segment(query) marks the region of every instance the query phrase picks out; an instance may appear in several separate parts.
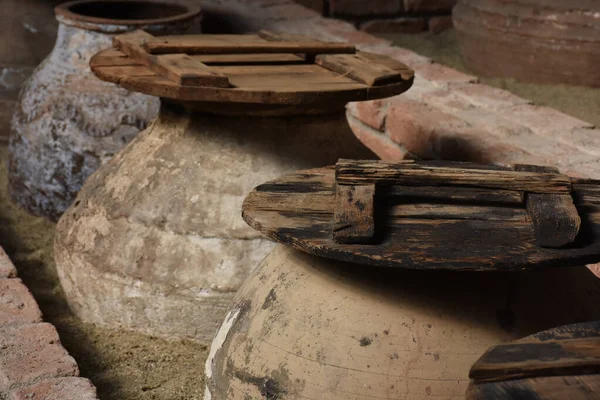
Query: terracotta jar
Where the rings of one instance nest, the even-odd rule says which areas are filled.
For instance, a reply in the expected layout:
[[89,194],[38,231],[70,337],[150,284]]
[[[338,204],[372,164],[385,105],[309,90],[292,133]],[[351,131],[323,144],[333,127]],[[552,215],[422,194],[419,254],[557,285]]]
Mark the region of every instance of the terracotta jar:
[[253,272],[238,292],[221,327],[215,336],[206,365],[207,385],[205,399],[283,398],[287,399],[360,400],[371,398],[394,399],[464,399],[469,383],[469,371],[474,362],[491,346],[559,325],[600,318],[600,282],[585,266],[530,272],[497,273],[401,270],[331,261],[278,245]]
[[563,83],[577,85],[600,86],[600,70],[596,67],[600,62],[600,2],[593,0],[575,0],[571,1],[549,0],[459,0],[453,11],[453,20],[457,35],[459,45],[467,67],[480,76],[495,77],[512,77],[524,81],[547,83]]
[[[489,347],[559,325],[599,319],[600,281],[582,263],[600,258],[598,181],[569,178],[550,167],[522,165],[500,167],[454,162],[406,160],[394,163],[369,160],[340,160],[333,166],[290,173],[260,185],[249,194],[242,206],[243,219],[253,228],[286,246],[277,245],[240,288],[211,346],[205,372],[207,384],[205,400],[264,398],[343,400],[382,399],[465,399],[471,366]],[[551,177],[570,185],[557,191],[537,185]],[[542,201],[547,206],[559,196],[562,205],[549,211],[537,207]]]
[[[106,326],[119,326],[151,334],[209,343],[235,293],[249,273],[272,248],[273,243],[245,224],[240,215],[242,200],[253,187],[286,171],[327,165],[342,157],[375,157],[353,135],[344,114],[346,103],[396,94],[408,89],[412,82],[412,72],[399,63],[405,77],[388,84],[371,87],[290,54],[214,54],[192,55],[192,60],[204,62],[213,77],[227,77],[230,87],[194,86],[183,87],[131,59],[131,64],[139,66],[128,70],[110,67],[110,53],[101,52],[92,59],[92,68],[99,77],[132,89],[163,97],[158,118],[115,157],[87,180],[73,205],[59,221],[55,240],[55,256],[58,273],[71,308],[84,320]],[[218,51],[241,44],[250,52],[253,46],[267,46],[270,51],[279,46],[256,35],[193,35],[188,38],[162,38],[165,44],[181,42],[204,49],[214,48]]]
[[9,191],[12,198],[31,213],[56,220],[72,202],[85,179],[100,166],[104,164],[155,117],[159,106],[158,99],[136,93],[131,93],[113,84],[99,80],[89,70],[90,57],[100,50],[110,47],[113,35],[136,29],[144,29],[159,34],[183,32],[198,28],[200,9],[190,6],[156,0],[81,0],[62,4],[55,9],[59,26],[58,35],[54,49],[23,86],[12,122],[9,147]]

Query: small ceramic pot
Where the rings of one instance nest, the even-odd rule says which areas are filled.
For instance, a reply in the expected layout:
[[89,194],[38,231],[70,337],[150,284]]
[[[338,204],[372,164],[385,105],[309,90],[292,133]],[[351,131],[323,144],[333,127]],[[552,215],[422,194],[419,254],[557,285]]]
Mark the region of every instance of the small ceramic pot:
[[9,146],[9,191],[12,198],[31,213],[57,220],[74,199],[86,178],[100,166],[104,164],[154,118],[158,111],[159,99],[141,94],[129,92],[113,84],[99,80],[90,71],[89,62],[92,55],[111,45],[113,35],[137,29],[144,29],[156,35],[198,31],[200,10],[195,7],[158,0],[84,0],[65,3],[54,9],[59,25],[57,41],[52,51],[23,86],[12,121]]

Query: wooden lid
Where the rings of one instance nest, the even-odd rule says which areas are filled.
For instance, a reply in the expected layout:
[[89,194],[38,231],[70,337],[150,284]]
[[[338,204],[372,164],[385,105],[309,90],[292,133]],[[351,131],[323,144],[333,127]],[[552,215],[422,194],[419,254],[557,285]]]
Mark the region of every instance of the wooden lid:
[[190,35],[155,37],[143,31],[116,36],[113,41],[114,49],[106,50],[95,55],[90,62],[93,72],[101,79],[116,83],[129,90],[177,100],[211,102],[231,102],[292,105],[325,103],[334,102],[339,106],[351,101],[360,101],[397,95],[407,90],[413,83],[413,71],[400,62],[385,56],[356,51],[354,46],[341,43],[324,43],[303,36],[276,34],[263,31],[256,35]]
[[600,181],[578,180],[559,174],[554,168],[520,165],[510,168],[451,162],[414,162],[388,163],[381,161],[340,160],[336,166],[298,172],[258,186],[246,199],[243,205],[243,217],[248,224],[274,240],[287,244],[316,255],[347,261],[381,266],[426,269],[477,270],[517,270],[535,267],[581,265],[600,261],[600,200]]
[[467,399],[472,400],[513,399],[596,399],[600,398],[600,321],[589,322],[563,326],[540,332],[512,343],[498,345],[488,349],[473,366],[470,372],[472,383],[467,393]]

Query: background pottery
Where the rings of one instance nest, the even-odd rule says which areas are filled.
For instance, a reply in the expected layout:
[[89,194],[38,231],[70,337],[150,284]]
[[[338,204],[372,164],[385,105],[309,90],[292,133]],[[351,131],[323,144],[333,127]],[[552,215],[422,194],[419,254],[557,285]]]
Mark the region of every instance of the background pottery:
[[12,122],[9,147],[9,192],[15,201],[32,213],[56,220],[71,203],[86,178],[101,165],[105,163],[155,117],[160,105],[157,98],[129,92],[113,84],[99,80],[90,72],[89,63],[92,54],[111,46],[112,35],[140,28],[157,34],[180,33],[198,28],[199,9],[188,5],[169,4],[150,0],[83,0],[63,4],[56,8],[56,17],[59,22],[58,36],[53,50],[23,86]]
[[557,0],[459,0],[453,11],[453,20],[461,50],[467,67],[480,76],[493,77],[512,77],[524,81],[546,83],[563,83],[577,85],[600,86],[600,70],[596,67],[600,62],[600,3],[593,0],[578,0],[565,2]]

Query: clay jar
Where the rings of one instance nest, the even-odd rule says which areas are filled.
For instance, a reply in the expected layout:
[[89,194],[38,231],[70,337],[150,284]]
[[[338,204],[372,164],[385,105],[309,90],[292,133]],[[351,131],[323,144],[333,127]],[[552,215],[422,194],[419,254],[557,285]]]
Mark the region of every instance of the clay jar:
[[[352,133],[344,114],[347,102],[389,97],[407,91],[413,83],[413,72],[400,62],[380,56],[353,55],[356,64],[371,66],[373,62],[386,63],[391,81],[377,85],[366,84],[317,64],[312,57],[302,58],[286,53],[289,39],[270,41],[261,36],[280,37],[273,32],[250,35],[192,35],[157,39],[137,33],[117,38],[118,49],[98,52],[89,63],[98,77],[125,87],[162,97],[158,119],[87,180],[73,204],[61,218],[57,226],[54,251],[58,274],[71,307],[83,320],[110,327],[120,327],[172,338],[187,338],[209,344],[222,319],[233,296],[249,273],[272,248],[273,243],[245,223],[240,215],[244,197],[257,185],[287,172],[330,165],[340,158],[376,158]],[[133,55],[118,43],[127,39],[132,46],[176,45],[175,52],[192,43],[188,56],[207,63],[201,68],[190,68],[190,77],[197,71],[211,70],[210,83],[216,75],[226,79],[227,86],[205,85],[182,85],[160,73],[166,69],[140,64],[140,59],[147,59],[146,50]],[[350,45],[309,42],[310,38],[294,36],[292,51],[312,52],[313,45],[322,48],[316,51],[329,51]],[[204,54],[211,48],[219,54]],[[276,49],[281,53],[261,54]],[[194,48],[203,49],[201,54],[194,53]]]
[[505,273],[436,271],[430,272],[377,267],[337,262],[309,255],[278,244],[273,252],[256,268],[237,294],[227,315],[212,344],[206,366],[207,389],[204,400],[266,398],[342,400],[385,399],[464,399],[469,382],[468,372],[472,365],[489,347],[563,324],[600,319],[600,282],[584,266],[541,271]]
[[113,35],[137,29],[143,29],[156,34],[181,33],[198,29],[200,10],[196,7],[157,0],[85,0],[65,3],[55,8],[56,18],[59,22],[58,36],[53,50],[23,86],[12,121],[9,145],[9,192],[13,200],[32,213],[56,220],[72,202],[86,178],[100,166],[104,164],[156,116],[159,105],[159,99],[137,93],[131,93],[113,84],[101,81],[90,72],[89,63],[91,56],[102,49],[110,47]]
[[225,104],[215,109],[224,114],[216,115],[163,101],[158,118],[109,162],[88,179],[74,203],[59,221],[55,241],[55,256],[58,273],[70,306],[83,320],[109,327],[119,326],[150,334],[176,338],[188,338],[209,344],[233,296],[250,272],[271,249],[274,244],[245,223],[240,216],[243,198],[256,186],[285,172],[335,163],[340,156],[374,157],[351,133],[341,106],[332,114],[314,115],[300,107],[293,107],[291,115],[265,117],[248,112],[235,113],[235,104]]
[[495,77],[513,77],[522,81],[546,83],[562,83],[600,87],[600,70],[596,67],[600,62],[600,2],[592,0],[573,0],[568,2],[552,0],[459,0],[453,11],[453,22],[457,33],[458,43],[468,68],[480,76]]

